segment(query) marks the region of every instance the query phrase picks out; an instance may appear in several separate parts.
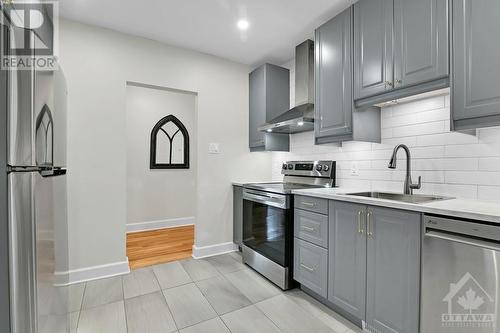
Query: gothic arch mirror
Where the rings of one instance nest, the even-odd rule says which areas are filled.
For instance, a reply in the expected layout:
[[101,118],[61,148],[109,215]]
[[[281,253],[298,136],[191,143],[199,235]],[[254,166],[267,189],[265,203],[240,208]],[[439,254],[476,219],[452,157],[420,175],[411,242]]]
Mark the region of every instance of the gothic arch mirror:
[[50,108],[46,105],[44,105],[41,111],[38,115],[36,121],[35,141],[36,149],[36,164],[40,166],[53,166],[53,148],[54,144],[53,142],[54,138],[53,127],[53,119],[52,114]]
[[168,115],[160,120],[154,127],[151,133],[150,154],[150,169],[189,169],[189,135],[187,130],[181,121],[173,115]]

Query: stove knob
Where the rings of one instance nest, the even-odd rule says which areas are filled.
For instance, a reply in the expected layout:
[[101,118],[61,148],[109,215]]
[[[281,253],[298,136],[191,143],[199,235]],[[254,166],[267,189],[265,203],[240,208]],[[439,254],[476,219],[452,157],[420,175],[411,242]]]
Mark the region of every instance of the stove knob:
[[294,168],[293,164],[288,164],[288,168],[289,170],[293,170]]
[[283,170],[286,170],[287,168],[287,164],[284,163],[282,167]]
[[317,172],[318,171],[322,171],[323,168],[322,165],[318,164],[316,167]]
[[330,169],[328,165],[324,165],[323,168],[324,171],[328,171]]

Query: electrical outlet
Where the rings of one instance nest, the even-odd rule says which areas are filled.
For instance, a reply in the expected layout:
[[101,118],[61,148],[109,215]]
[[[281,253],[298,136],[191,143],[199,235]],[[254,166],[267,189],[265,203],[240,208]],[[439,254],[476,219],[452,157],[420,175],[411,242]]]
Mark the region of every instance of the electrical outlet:
[[220,144],[218,143],[209,143],[208,153],[209,152],[211,154],[220,154]]

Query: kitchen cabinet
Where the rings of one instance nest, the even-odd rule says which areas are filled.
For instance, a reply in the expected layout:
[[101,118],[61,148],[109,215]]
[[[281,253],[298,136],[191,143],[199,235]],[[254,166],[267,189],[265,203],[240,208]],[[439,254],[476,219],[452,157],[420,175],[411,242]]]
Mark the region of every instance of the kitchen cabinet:
[[[328,201],[328,244],[326,248],[309,242],[297,228],[295,232],[294,267],[294,278],[326,304],[359,326],[365,325],[368,329],[379,332],[408,333],[418,333],[419,327],[421,214],[393,209],[339,201]],[[301,225],[302,213],[313,214],[296,208],[295,222]],[[322,221],[317,212],[313,220]],[[302,201],[306,201],[307,197],[300,196]]]
[[382,93],[392,89],[393,73],[393,55],[392,42],[393,20],[393,0],[360,0],[354,6],[354,98],[358,99]]
[[456,130],[471,129],[488,126],[500,126],[500,89],[498,89],[498,79],[500,75],[500,43],[498,43],[498,33],[500,29],[500,2],[496,0],[484,0],[480,1],[468,0],[452,0],[452,69],[451,95],[452,125]]
[[233,242],[241,248],[242,244],[243,232],[243,187],[241,186],[233,185]]
[[449,37],[448,10],[448,0],[394,0],[394,60],[394,88],[402,88],[437,79],[449,77]]
[[315,140],[316,144],[346,141],[354,140],[380,142],[380,110],[376,108],[365,110],[355,110],[353,103],[353,31],[352,27],[353,17],[353,8],[351,7],[318,28],[315,32],[315,122]]
[[289,135],[262,132],[257,129],[268,121],[289,109],[290,101],[290,97],[289,70],[281,67],[270,64],[264,64],[249,74],[249,147],[251,151],[289,151]]
[[320,296],[326,298],[327,296],[327,276],[328,254],[326,249],[300,239],[296,238],[294,240],[294,279]]
[[366,226],[367,244],[366,323],[374,332],[396,332],[419,333],[420,260],[421,218],[420,214],[385,208],[368,207]]
[[340,309],[359,325],[365,318],[366,280],[367,241],[365,235],[365,231],[364,220],[366,216],[366,206],[357,204],[341,202],[330,201],[329,232],[329,249],[328,300]]
[[448,0],[360,0],[354,7],[354,97],[356,106],[360,107],[379,103],[447,87],[449,83],[449,23]]

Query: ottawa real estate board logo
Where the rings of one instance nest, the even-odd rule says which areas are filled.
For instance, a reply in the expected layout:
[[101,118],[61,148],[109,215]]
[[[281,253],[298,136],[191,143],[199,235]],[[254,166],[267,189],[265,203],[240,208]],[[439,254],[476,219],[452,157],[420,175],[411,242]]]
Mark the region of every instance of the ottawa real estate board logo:
[[497,322],[497,302],[488,291],[484,289],[481,285],[470,273],[466,273],[460,280],[455,283],[451,283],[449,291],[442,301],[447,303],[448,312],[441,315],[441,322],[443,327],[456,328],[463,328],[472,333],[472,329],[491,328],[495,327]]
[[58,1],[31,0],[1,0],[0,24],[2,24],[1,43],[1,64],[0,66],[2,70],[56,70],[58,66],[57,60],[58,48]]

